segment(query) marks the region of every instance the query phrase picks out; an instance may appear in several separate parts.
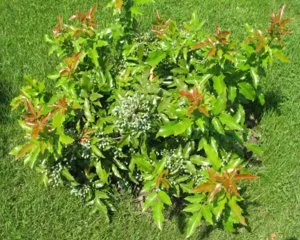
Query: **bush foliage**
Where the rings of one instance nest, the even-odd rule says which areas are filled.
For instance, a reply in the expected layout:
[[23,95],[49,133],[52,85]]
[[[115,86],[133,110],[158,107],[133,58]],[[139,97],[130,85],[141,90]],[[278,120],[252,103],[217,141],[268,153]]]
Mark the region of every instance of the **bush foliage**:
[[11,152],[17,159],[24,158],[24,163],[39,171],[45,184],[55,186],[62,184],[69,186],[72,193],[83,198],[95,211],[99,211],[109,220],[110,213],[115,210],[115,193],[126,190],[143,197],[143,211],[150,210],[157,225],[161,230],[164,219],[163,211],[180,200],[184,203],[181,211],[186,215],[186,236],[190,237],[203,222],[215,226],[222,226],[229,231],[234,231],[236,224],[247,225],[241,204],[244,199],[240,194],[238,183],[242,180],[250,180],[258,178],[248,172],[246,152],[261,153],[260,147],[251,141],[251,131],[246,123],[250,104],[264,104],[265,100],[260,81],[275,57],[284,62],[289,61],[282,53],[284,35],[290,32],[285,26],[291,19],[283,19],[284,6],[278,14],[273,14],[270,25],[265,32],[246,27],[246,38],[242,40],[232,39],[230,31],[222,30],[217,24],[215,33],[209,35],[204,32],[202,23],[195,14],[189,22],[179,24],[171,20],[163,20],[159,14],[150,32],[142,33],[138,31],[136,17],[142,14],[140,5],[147,4],[152,0],[116,0],[107,5],[114,17],[113,23],[98,28],[95,18],[96,5],[85,13],[79,12],[69,18],[69,24],[64,23],[62,18],[58,16],[58,23],[53,29],[53,37],[46,36],[46,40],[51,45],[50,54],[55,54],[60,61],[54,73],[48,77],[53,83],[51,88],[44,87],[46,82],[27,77],[28,84],[21,89],[21,94],[12,101],[12,109],[19,109],[20,117],[19,122],[25,134],[26,141]]

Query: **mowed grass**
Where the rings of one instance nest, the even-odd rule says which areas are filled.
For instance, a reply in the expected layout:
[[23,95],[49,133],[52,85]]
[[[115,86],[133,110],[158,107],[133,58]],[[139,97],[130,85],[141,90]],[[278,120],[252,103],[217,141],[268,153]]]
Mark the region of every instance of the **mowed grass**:
[[[63,15],[65,19],[77,10],[86,10],[96,2],[79,0],[46,0],[1,0],[0,5],[0,239],[169,239],[184,239],[181,222],[167,214],[163,232],[159,232],[149,215],[140,213],[130,195],[119,196],[118,212],[113,215],[111,225],[105,223],[104,219],[96,215],[90,215],[88,210],[80,200],[70,195],[66,188],[45,188],[41,185],[38,174],[24,166],[21,162],[14,161],[8,154],[12,147],[22,140],[15,116],[10,111],[9,103],[13,96],[17,95],[24,75],[29,74],[42,80],[53,71],[54,60],[47,56],[48,47],[44,40],[44,34],[51,34],[51,27],[55,24],[57,15]],[[300,0],[288,0],[287,5],[287,16],[295,18],[290,26],[295,33],[287,38],[286,52],[292,63],[287,64],[275,63],[267,77],[262,80],[269,102],[262,115],[261,121],[257,127],[265,151],[260,165],[252,167],[252,171],[260,176],[259,180],[247,185],[246,197],[249,204],[247,208],[249,228],[240,228],[237,234],[229,234],[220,229],[201,231],[193,237],[197,239],[206,238],[215,240],[230,239],[260,239],[264,240],[274,236],[278,239],[293,240],[300,239],[300,76]],[[205,27],[208,31],[213,31],[217,21],[223,27],[231,30],[235,36],[243,36],[243,26],[247,23],[258,28],[265,28],[271,12],[278,9],[283,2],[274,0],[156,0],[156,5],[149,7],[141,21],[141,29],[148,29],[157,9],[163,17],[170,17],[179,21],[188,20],[193,10],[206,22]],[[110,16],[100,7],[106,5],[100,0],[98,15],[100,26],[105,24]]]

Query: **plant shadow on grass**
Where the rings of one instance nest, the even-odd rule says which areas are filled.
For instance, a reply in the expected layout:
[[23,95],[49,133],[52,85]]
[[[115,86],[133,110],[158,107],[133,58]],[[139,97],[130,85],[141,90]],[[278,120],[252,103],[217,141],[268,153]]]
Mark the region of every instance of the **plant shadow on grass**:
[[284,101],[284,97],[281,92],[280,90],[276,89],[275,90],[271,90],[266,92],[265,95],[265,103],[263,106],[256,102],[251,103],[245,106],[245,109],[250,110],[245,112],[249,113],[246,116],[247,126],[250,128],[254,128],[261,120],[265,113],[270,112],[274,112],[279,115],[281,114],[279,106]]
[[3,72],[4,71],[3,67],[1,63],[1,58],[0,61],[0,124],[7,123],[11,122],[10,121],[11,115],[10,104],[12,97],[13,91],[14,93],[14,88],[16,88],[16,86],[14,86],[13,82],[6,79]]

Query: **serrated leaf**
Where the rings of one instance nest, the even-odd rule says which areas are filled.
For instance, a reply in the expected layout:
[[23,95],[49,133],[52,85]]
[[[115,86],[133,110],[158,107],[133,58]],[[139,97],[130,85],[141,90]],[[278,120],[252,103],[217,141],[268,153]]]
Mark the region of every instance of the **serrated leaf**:
[[154,221],[160,230],[162,230],[162,225],[164,220],[163,209],[164,209],[163,207],[163,203],[159,201],[155,202],[154,202],[152,206],[152,213]]
[[201,212],[197,212],[193,214],[189,219],[187,224],[186,233],[186,238],[188,238],[194,234],[197,228],[198,227],[199,227],[201,223],[202,214]]
[[159,191],[158,194],[158,198],[165,204],[171,206],[172,204],[172,202],[169,196],[166,192],[162,191]]

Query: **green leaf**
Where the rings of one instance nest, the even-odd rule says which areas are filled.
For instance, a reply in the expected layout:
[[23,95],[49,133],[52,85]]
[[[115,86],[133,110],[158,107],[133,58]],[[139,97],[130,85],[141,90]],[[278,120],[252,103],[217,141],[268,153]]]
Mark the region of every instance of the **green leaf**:
[[105,158],[105,157],[102,153],[98,148],[96,145],[91,145],[91,149],[93,153],[97,156],[101,158]]
[[205,130],[205,123],[206,123],[202,118],[198,118],[196,121],[196,124],[203,133]]
[[61,133],[59,137],[59,141],[64,144],[66,145],[70,144],[74,142],[74,139],[70,137],[69,136],[64,134],[65,133]]
[[102,191],[96,190],[95,194],[96,198],[104,199],[108,199],[111,198],[107,195],[108,194]]
[[191,128],[192,122],[191,120],[186,118],[182,121],[178,122],[174,127],[173,132],[174,130],[174,136],[177,136],[183,134],[190,126]]
[[84,112],[85,116],[89,122],[94,122],[94,116],[91,114],[89,101],[86,97],[85,99],[84,104]]
[[217,221],[221,218],[221,214],[222,214],[225,208],[225,205],[227,201],[227,198],[225,197],[221,200],[218,199],[217,204],[216,208],[215,206],[213,210],[213,211]]
[[159,191],[158,194],[158,198],[165,204],[171,206],[172,204],[171,200],[169,196],[166,192],[162,191]]
[[243,129],[243,127],[242,127],[237,123],[235,118],[230,115],[226,113],[222,113],[219,118],[222,124],[223,124],[230,130],[237,130],[242,131]]
[[112,170],[115,176],[121,179],[122,179],[122,177],[119,171],[115,165],[113,163],[112,166]]
[[63,111],[58,111],[52,118],[52,123],[53,127],[57,128],[61,128],[63,125],[64,120],[65,122],[65,115],[61,112]]
[[189,218],[187,225],[186,232],[186,238],[188,238],[194,234],[197,228],[198,227],[199,227],[201,223],[202,214],[200,211],[195,213]]
[[213,105],[213,107],[212,111],[214,115],[217,115],[224,111],[225,111],[227,105],[226,96],[226,95],[224,96],[219,96]]
[[265,97],[263,93],[259,93],[258,97],[259,103],[263,106],[265,103]]
[[236,196],[234,196],[229,200],[228,205],[230,206],[231,210],[232,211],[234,215],[241,224],[246,226],[247,225],[245,219],[242,215],[242,210],[238,204],[237,205],[237,200]]
[[154,221],[160,230],[162,230],[162,225],[164,220],[163,211],[163,203],[159,201],[155,202],[154,202],[152,206],[152,213]]
[[148,162],[144,156],[138,155],[136,155],[132,157],[132,160],[136,165],[139,169],[140,170],[146,172],[152,172],[153,168],[150,162]]
[[36,147],[24,160],[24,164],[27,165],[28,165],[32,168],[34,167],[35,163],[37,160],[38,156],[40,152],[40,148]]
[[206,221],[212,225],[213,225],[213,220],[211,211],[209,207],[210,206],[203,206],[202,211],[203,216]]
[[256,69],[252,67],[251,69],[250,67],[250,72],[253,82],[254,87],[257,88],[259,83],[259,79],[260,80],[258,73],[257,75],[257,69]]
[[106,170],[102,168],[102,166],[100,162],[94,162],[94,165],[96,169],[96,172],[101,181],[105,184],[106,183],[108,183],[108,179],[109,175],[106,171]]
[[143,206],[143,210],[142,211],[144,212],[150,207],[153,205],[157,198],[157,194],[156,192],[152,192],[151,194],[146,197],[145,202]]
[[200,211],[202,209],[203,205],[199,203],[191,203],[193,204],[189,204],[181,211],[193,213]]
[[228,98],[231,102],[235,102],[234,101],[237,95],[237,88],[232,86],[230,88],[229,86],[228,94]]
[[198,155],[192,155],[190,158],[190,160],[193,164],[201,166],[209,166],[210,164],[210,163],[205,157]]
[[245,82],[240,82],[242,83],[238,83],[239,88],[239,92],[247,99],[253,101],[255,100],[256,94],[256,93],[254,89],[249,83]]
[[251,151],[255,154],[260,157],[263,155],[263,151],[261,147],[255,144],[250,143],[246,143],[248,144],[245,144],[246,148]]
[[218,94],[219,95],[220,95],[226,91],[226,85],[224,81],[224,75],[219,75],[221,76],[214,77],[213,80],[213,86],[215,90]]
[[140,5],[154,3],[154,0],[134,0],[134,3]]
[[279,50],[275,51],[273,49],[273,52],[272,52],[274,56],[282,62],[287,63],[291,62],[290,61],[287,56],[286,56],[280,51]]
[[156,137],[164,137],[164,138],[174,134],[174,127],[176,123],[174,122],[169,122],[167,123],[159,129],[158,133],[157,133]]
[[90,100],[93,101],[95,101],[104,96],[98,93],[92,93],[90,96]]
[[61,171],[62,175],[63,176],[70,182],[76,182],[75,178],[73,177],[67,168],[63,168],[62,173]]
[[152,66],[153,67],[154,67],[160,63],[166,56],[166,53],[164,51],[160,50],[156,50],[156,51],[151,52],[148,56],[146,63]]
[[190,196],[186,197],[185,196],[185,200],[191,203],[201,203],[205,198],[206,197],[205,194],[197,194],[193,195]]
[[204,150],[206,154],[208,159],[211,163],[214,169],[217,170],[220,168],[222,163],[218,156],[218,152],[216,152],[212,146],[210,144],[206,143],[204,145]]
[[102,214],[105,218],[108,223],[109,221],[108,212],[107,208],[103,202],[98,198],[96,200],[95,198],[94,205],[99,212],[102,213]]
[[214,117],[212,121],[212,123],[214,127],[217,131],[219,133],[223,135],[225,135],[225,133],[222,125],[219,119],[215,117]]

